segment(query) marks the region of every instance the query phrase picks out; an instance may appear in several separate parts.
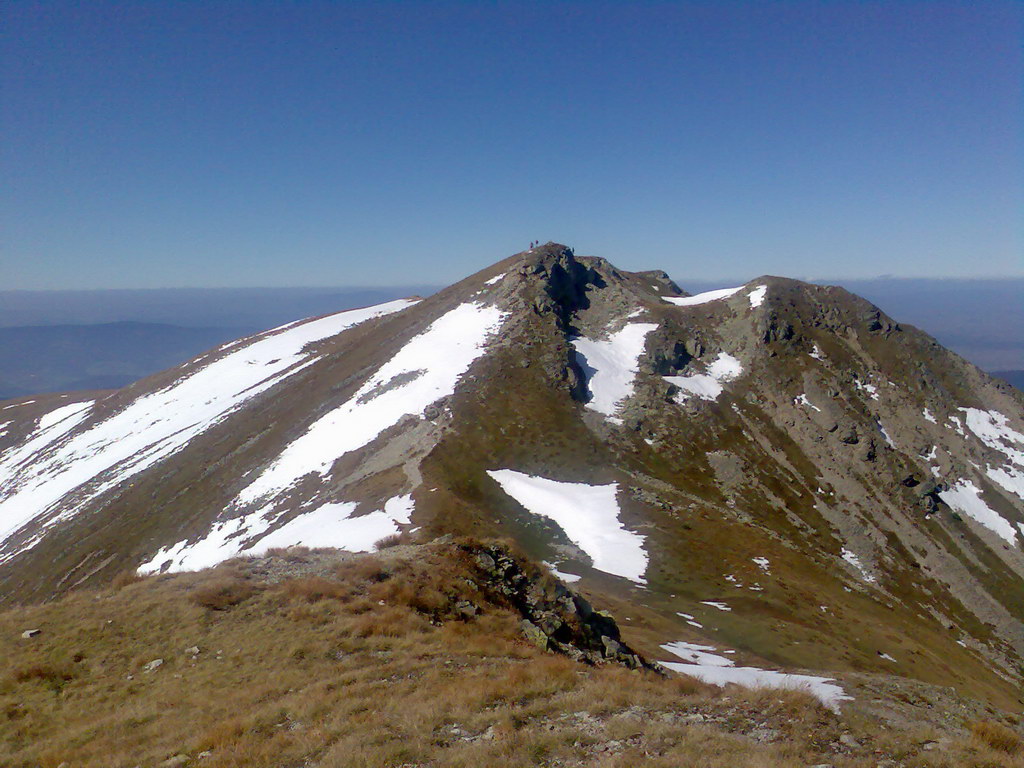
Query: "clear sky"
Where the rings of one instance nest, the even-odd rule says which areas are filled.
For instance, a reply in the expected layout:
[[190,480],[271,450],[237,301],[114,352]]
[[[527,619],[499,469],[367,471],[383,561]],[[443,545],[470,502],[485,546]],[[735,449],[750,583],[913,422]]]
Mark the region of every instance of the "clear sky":
[[630,269],[663,268],[679,279],[747,278],[766,273],[805,277],[1024,275],[1022,48],[1024,3],[1014,2],[507,2],[24,2],[1,0],[0,5],[0,288],[377,285],[450,282],[527,246],[529,240],[557,240]]

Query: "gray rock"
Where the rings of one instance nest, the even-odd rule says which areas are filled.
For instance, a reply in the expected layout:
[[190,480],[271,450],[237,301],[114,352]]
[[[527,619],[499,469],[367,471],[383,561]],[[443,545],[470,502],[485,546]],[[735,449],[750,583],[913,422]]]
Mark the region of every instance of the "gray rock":
[[762,743],[773,742],[779,738],[779,732],[774,729],[763,727],[755,729],[751,732],[750,736],[755,740]]
[[603,635],[600,639],[604,649],[605,656],[613,658],[617,656],[623,652],[623,646],[616,640]]
[[539,627],[527,619],[523,619],[520,623],[520,628],[526,639],[538,647],[547,650],[549,638]]
[[190,761],[187,755],[179,754],[171,757],[159,764],[163,768],[178,768],[185,765]]
[[30,639],[35,637],[41,634],[41,630],[37,629],[30,629],[22,632],[20,636],[24,639]]
[[199,646],[193,646],[185,649],[185,654],[192,656],[197,656],[200,652]]
[[164,663],[162,658],[157,658],[144,665],[143,671],[148,672],[154,671],[158,668]]

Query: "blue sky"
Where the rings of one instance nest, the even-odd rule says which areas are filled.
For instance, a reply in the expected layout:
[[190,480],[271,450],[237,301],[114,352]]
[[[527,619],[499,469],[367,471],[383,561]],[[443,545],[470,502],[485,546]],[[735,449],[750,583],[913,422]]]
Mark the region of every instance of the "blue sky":
[[344,3],[248,2],[35,3],[3,1],[0,46],[0,284],[5,288],[377,285],[450,282],[525,247],[531,239],[558,240],[631,269],[663,268],[682,281],[776,274],[801,277],[1024,275],[1021,33],[1024,4],[1013,2]]

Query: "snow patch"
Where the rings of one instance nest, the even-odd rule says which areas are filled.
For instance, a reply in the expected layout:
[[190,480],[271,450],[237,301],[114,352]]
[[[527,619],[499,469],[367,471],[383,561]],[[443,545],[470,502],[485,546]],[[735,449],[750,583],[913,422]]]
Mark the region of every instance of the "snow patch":
[[12,405],[4,406],[1,410],[7,410],[12,408],[19,407],[31,404],[37,402],[36,400],[27,400],[22,402],[13,404]]
[[854,379],[854,384],[857,389],[867,392],[870,398],[874,400],[878,400],[880,399],[877,386],[869,383],[864,383],[857,379]]
[[377,371],[345,402],[310,425],[304,434],[290,443],[270,465],[237,496],[236,503],[242,505],[264,502],[284,492],[308,474],[327,475],[337,458],[370,444],[383,431],[407,416],[420,416],[430,404],[453,393],[459,381],[474,361],[482,355],[488,338],[500,328],[507,314],[494,307],[476,303],[467,303],[454,308],[434,321],[428,329],[413,338]]
[[633,394],[633,386],[638,367],[638,361],[644,350],[646,336],[658,327],[656,324],[634,323],[625,326],[606,340],[595,340],[579,337],[571,341],[576,351],[577,361],[586,376],[586,384],[592,397],[585,407],[610,417],[614,415],[623,401]]
[[505,469],[490,470],[486,473],[499,484],[504,491],[531,513],[551,519],[562,528],[568,538],[590,557],[595,569],[642,583],[649,560],[643,548],[644,538],[624,527],[619,519],[620,511],[616,497],[618,489],[615,483],[597,486],[580,483],[562,482]]
[[821,412],[821,409],[814,405],[808,398],[806,394],[802,394],[794,399],[794,404],[801,405],[808,407],[816,411]]
[[687,397],[694,396],[714,402],[723,391],[722,382],[727,382],[733,380],[743,373],[743,367],[738,359],[722,351],[717,357],[707,368],[707,373],[684,376],[668,376],[662,377],[668,382],[678,387],[682,391],[675,396],[678,403]]
[[852,565],[861,575],[865,582],[872,583],[876,581],[875,577],[867,570],[859,556],[850,550],[843,548],[841,552],[842,559]]
[[489,286],[495,284],[505,277],[507,273],[502,273],[485,281],[484,284]]
[[554,576],[566,583],[574,583],[579,581],[582,577],[579,575],[569,573],[558,570],[555,565],[546,561],[542,561],[543,563]]
[[767,286],[762,285],[756,288],[747,295],[752,308],[756,308],[762,305],[766,296],[767,290]]
[[701,601],[701,604],[716,608],[721,611],[727,612],[731,612],[732,610],[730,606],[723,602],[717,601]]
[[1016,534],[1012,525],[995,511],[988,507],[980,497],[981,490],[969,480],[962,480],[953,485],[949,489],[938,494],[943,501],[952,508],[967,515],[1011,544],[1015,544]]
[[752,688],[803,690],[814,696],[834,711],[838,711],[840,702],[853,699],[833,679],[821,677],[766,670],[754,667],[736,667],[733,660],[717,654],[714,647],[681,642],[662,644],[664,650],[686,661],[682,663],[666,661],[659,662],[673,671],[722,687],[730,683]]
[[699,305],[729,297],[741,290],[743,286],[732,288],[720,289],[704,292],[693,296],[685,297],[661,297],[667,302],[680,306],[692,306]]
[[768,559],[764,557],[756,557],[751,560],[765,573],[770,575],[770,563]]
[[358,505],[350,502],[324,504],[316,509],[298,516],[268,534],[263,535],[273,523],[265,517],[265,509],[240,517],[218,523],[202,538],[192,543],[185,540],[161,549],[153,558],[138,569],[140,573],[191,571],[209,567],[239,555],[261,556],[271,549],[295,546],[330,547],[355,552],[369,552],[376,542],[400,531],[398,524],[409,524],[414,506],[411,495],[392,497],[386,501],[383,509],[358,517],[350,517]]
[[932,423],[937,423],[937,421],[928,408],[924,408],[922,415],[926,420]]
[[735,666],[735,661],[713,653],[716,649],[715,647],[690,643],[682,641],[668,643],[659,646],[666,651],[687,662],[710,666]]
[[1006,457],[1007,461],[1002,467],[988,467],[986,473],[995,483],[1024,500],[1024,435],[1009,426],[1009,419],[1004,415],[996,411],[984,411],[972,408],[959,408],[964,413],[967,426],[985,445]]
[[38,422],[38,431],[44,431],[68,418],[79,416],[79,418],[75,420],[75,424],[80,423],[86,416],[86,412],[91,408],[95,401],[90,400],[63,406],[43,415]]
[[824,359],[823,353],[817,344],[814,344],[813,347],[812,352],[809,353],[809,356],[816,360],[823,361]]
[[890,447],[896,449],[897,447],[895,443],[891,437],[882,424],[878,421],[878,427],[881,434]]
[[1008,491],[1024,499],[1024,471],[1009,465],[1004,468],[988,468],[986,473],[990,479]]

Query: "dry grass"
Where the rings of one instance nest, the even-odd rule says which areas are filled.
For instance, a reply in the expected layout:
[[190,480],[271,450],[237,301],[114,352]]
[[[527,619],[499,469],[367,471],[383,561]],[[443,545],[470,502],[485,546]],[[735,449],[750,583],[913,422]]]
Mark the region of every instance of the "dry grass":
[[[931,755],[904,740],[878,747],[868,727],[855,732],[866,745],[860,754],[834,748],[839,733],[854,728],[800,693],[723,691],[683,678],[668,679],[615,666],[592,668],[542,652],[519,639],[518,616],[484,598],[456,548],[402,563],[372,555],[339,563],[334,572],[259,586],[246,578],[244,563],[199,574],[150,578],[102,592],[80,592],[50,604],[20,608],[0,614],[5,653],[0,657],[0,765],[21,768],[156,766],[177,753],[210,768],[311,765],[323,768],[417,765],[461,767],[559,765],[733,768],[739,766],[786,768],[826,763],[842,768],[872,766],[900,749],[913,766],[993,765],[1022,767],[1021,757],[996,751],[990,736]],[[20,631],[29,626],[43,630],[37,638],[22,641]],[[481,609],[469,617],[457,607],[468,599]],[[144,665],[159,657],[164,664],[147,673]]]
[[981,744],[988,748],[1010,755],[1017,755],[1021,753],[1024,746],[1021,736],[1006,726],[991,720],[977,721],[971,725],[971,735]]
[[257,590],[256,586],[247,580],[234,576],[225,576],[200,584],[190,595],[191,601],[198,606],[219,611],[238,605],[253,596]]
[[402,535],[397,533],[385,537],[377,541],[374,546],[375,550],[379,551],[393,547],[402,543]]

